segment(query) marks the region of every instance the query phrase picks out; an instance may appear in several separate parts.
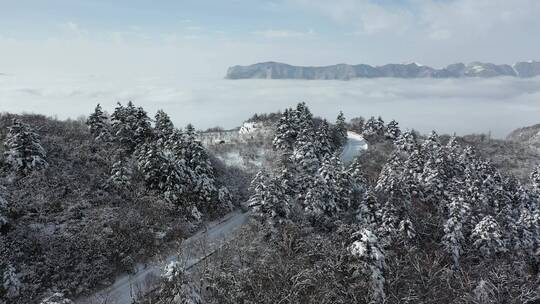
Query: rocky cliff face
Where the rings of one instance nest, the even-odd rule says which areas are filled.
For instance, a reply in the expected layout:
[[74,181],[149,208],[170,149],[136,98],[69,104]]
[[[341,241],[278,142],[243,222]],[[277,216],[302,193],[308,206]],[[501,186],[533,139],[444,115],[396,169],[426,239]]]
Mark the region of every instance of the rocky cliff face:
[[512,66],[504,64],[498,65],[490,63],[474,62],[467,65],[461,63],[453,64],[441,69],[437,69],[413,63],[407,64],[390,64],[374,67],[369,65],[363,64],[354,65],[342,64],[320,67],[310,67],[296,66],[275,62],[271,62],[259,63],[247,66],[234,66],[229,68],[227,72],[226,78],[231,79],[312,79],[325,80],[329,79],[338,80],[347,80],[355,78],[375,78],[382,77],[405,78],[452,78],[475,77],[495,77],[500,76],[519,77],[526,78],[540,76],[540,62],[530,61],[517,63]]

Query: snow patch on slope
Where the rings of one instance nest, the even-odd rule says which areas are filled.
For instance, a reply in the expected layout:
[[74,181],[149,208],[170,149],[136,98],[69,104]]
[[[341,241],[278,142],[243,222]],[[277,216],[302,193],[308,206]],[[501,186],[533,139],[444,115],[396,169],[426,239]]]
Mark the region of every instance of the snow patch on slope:
[[242,126],[239,131],[239,134],[248,134],[253,133],[259,129],[259,125],[257,123],[253,122],[244,122]]

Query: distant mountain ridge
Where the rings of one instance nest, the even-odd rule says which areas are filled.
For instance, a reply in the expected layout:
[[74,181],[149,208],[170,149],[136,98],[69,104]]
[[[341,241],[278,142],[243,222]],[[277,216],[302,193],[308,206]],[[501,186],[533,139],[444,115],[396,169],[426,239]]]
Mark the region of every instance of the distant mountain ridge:
[[526,78],[536,77],[540,75],[540,62],[536,61],[530,61],[526,62],[519,62],[514,65],[473,62],[467,65],[460,63],[453,64],[441,69],[437,69],[415,63],[403,64],[388,64],[380,66],[373,66],[365,64],[352,65],[346,64],[339,64],[328,66],[315,67],[297,66],[276,62],[267,62],[244,66],[235,66],[228,68],[226,76],[227,79],[302,79],[325,80],[347,80],[357,78],[381,78],[385,77],[400,78],[454,78],[477,77],[485,78],[503,76]]

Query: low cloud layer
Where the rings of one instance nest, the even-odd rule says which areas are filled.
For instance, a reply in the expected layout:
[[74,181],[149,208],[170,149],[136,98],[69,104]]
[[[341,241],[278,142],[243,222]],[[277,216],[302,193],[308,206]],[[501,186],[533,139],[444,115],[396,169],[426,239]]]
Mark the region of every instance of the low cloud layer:
[[396,119],[406,128],[414,128],[426,133],[433,129],[441,133],[455,133],[459,134],[489,132],[498,137],[504,137],[515,128],[540,122],[540,78],[530,79],[499,78],[489,79],[416,79],[412,80],[396,79],[360,79],[351,81],[245,80],[202,79],[197,81],[179,81],[174,78],[153,77],[133,79],[112,80],[95,76],[56,78],[26,77],[14,75],[0,76],[0,111],[38,113],[56,116],[62,119],[87,115],[98,102],[111,112],[117,101],[125,102],[131,100],[136,104],[142,106],[153,115],[157,109],[163,109],[171,115],[177,125],[181,126],[191,122],[201,129],[218,125],[228,128],[237,126],[254,113],[277,111],[305,100],[316,114],[333,120],[339,110],[343,110],[347,117],[381,115],[385,120]]

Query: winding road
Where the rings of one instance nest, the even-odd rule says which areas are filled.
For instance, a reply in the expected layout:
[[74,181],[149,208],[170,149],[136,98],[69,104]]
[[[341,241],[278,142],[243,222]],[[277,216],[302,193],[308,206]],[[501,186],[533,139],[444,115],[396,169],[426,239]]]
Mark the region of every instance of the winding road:
[[[200,262],[218,249],[224,244],[234,238],[236,233],[244,224],[248,222],[249,213],[243,213],[238,210],[227,215],[220,219],[206,225],[206,229],[200,231],[194,235],[184,240],[178,249],[161,256],[165,256],[165,258],[154,258],[150,263],[137,265],[133,273],[119,275],[112,285],[103,289],[88,297],[77,299],[74,303],[81,304],[132,304],[139,296],[147,293],[155,287],[164,268],[164,266],[171,262],[176,261],[183,263],[185,268],[190,268]],[[348,140],[342,151],[341,158],[345,163],[349,163],[362,151],[367,150],[367,142],[359,135],[352,132],[347,132]]]
[[359,155],[361,151],[364,151],[368,149],[368,144],[366,140],[360,135],[354,132],[348,131],[347,134],[347,142],[344,147],[341,156],[341,158],[344,163],[348,163],[352,162],[355,157]]
[[133,274],[124,274],[117,277],[113,285],[103,289],[88,297],[77,299],[74,303],[87,304],[130,304],[141,295],[146,293],[152,290],[156,284],[166,265],[171,262],[176,261],[183,263],[184,268],[190,268],[208,256],[234,237],[236,231],[244,224],[248,221],[249,213],[243,213],[239,211],[235,211],[216,221],[207,224],[206,229],[200,231],[182,242],[179,249],[171,252],[163,259],[157,259],[145,265],[143,264],[138,265]]

